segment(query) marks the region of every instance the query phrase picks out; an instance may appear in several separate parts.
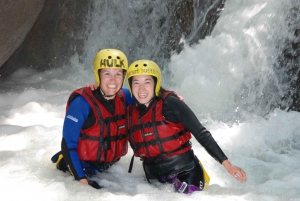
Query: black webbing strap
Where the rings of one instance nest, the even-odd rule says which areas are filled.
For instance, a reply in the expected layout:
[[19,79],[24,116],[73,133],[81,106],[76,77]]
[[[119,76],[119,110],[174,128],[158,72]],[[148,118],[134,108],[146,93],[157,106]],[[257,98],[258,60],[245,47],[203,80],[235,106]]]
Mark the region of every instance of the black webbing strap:
[[[111,136],[110,131],[110,123],[119,121],[120,120],[125,119],[125,114],[123,115],[120,114],[112,117],[108,117],[104,120],[100,109],[100,108],[97,103],[90,94],[89,95],[86,91],[82,90],[83,93],[88,97],[95,107],[96,112],[98,115],[99,119],[100,120],[96,123],[100,125],[100,132],[99,137],[94,137],[88,136],[85,134],[81,134],[80,136],[84,141],[85,139],[99,141],[96,161],[100,161],[101,153],[103,147],[104,153],[104,161],[106,161],[107,157],[107,151],[110,149],[111,141],[121,140],[127,136],[125,135],[115,136]],[[119,91],[118,94],[121,99],[122,104],[124,109],[124,114],[126,110],[126,105],[123,98],[121,93]],[[107,137],[104,138],[104,125],[108,126],[107,127]]]
[[[143,139],[143,142],[141,143],[145,143],[146,141],[144,131],[145,130],[141,129],[141,133],[143,133],[141,135]],[[145,148],[146,152],[147,156],[148,155],[149,158],[150,156],[150,152],[147,146],[145,146],[146,150]],[[139,120],[140,125],[142,125],[142,118],[137,119]],[[136,151],[138,151],[137,149]]]
[[[131,128],[127,130],[129,130],[130,133],[131,131],[134,132],[140,130],[142,130],[144,128],[151,128],[153,126],[153,122],[151,121],[141,124],[132,126],[131,124]],[[167,122],[161,121],[155,121],[156,126],[168,124]]]
[[[177,133],[172,136],[160,139],[161,143],[162,143],[173,140],[177,139],[181,136],[185,134],[187,131],[188,130],[185,129],[181,130],[181,131]],[[137,150],[146,146],[155,146],[157,144],[157,140],[152,139],[152,140],[145,142],[139,143],[135,143],[134,148]]]
[[[143,160],[143,166],[145,172],[145,164],[144,162],[148,163],[151,162],[156,162],[163,159],[164,157],[168,155],[176,152],[180,150],[190,146],[191,145],[189,141],[184,144],[183,144],[175,150],[162,154],[159,155],[155,157],[147,158],[141,158],[142,162]],[[129,168],[128,173],[131,173],[132,171],[134,159],[134,154],[131,159]],[[146,173],[146,178],[149,183],[151,182],[149,180]]]
[[[88,97],[95,107],[96,112],[99,118],[98,122],[96,123],[100,125],[100,131],[98,140],[99,142],[103,142],[104,128],[104,120],[102,116],[102,114],[100,108],[97,103],[91,95],[89,94],[84,90],[82,92]],[[96,161],[99,161],[101,156],[101,152],[103,145],[103,143],[98,143],[98,147]],[[106,161],[106,154],[104,157],[104,161]]]
[[[99,141],[99,142],[102,143],[106,141],[108,139],[106,138],[107,137],[103,138],[103,141],[100,142],[99,140],[99,137],[96,137],[88,136],[84,133],[82,133],[81,135],[80,133],[80,138],[81,136],[82,140],[86,140]],[[127,134],[122,134],[118,136],[111,136],[111,141],[114,141],[121,140],[127,137]]]
[[120,91],[117,93],[119,97],[121,100],[124,110],[124,114],[126,114],[126,110],[127,108],[126,104],[126,100],[124,99],[125,95],[123,96],[121,92]]
[[163,147],[162,144],[157,128],[155,121],[156,113],[156,109],[157,101],[155,101],[152,109],[152,122],[153,122],[152,124],[154,132],[156,139],[156,143],[158,146],[161,153],[164,153],[165,152]]
[[[126,118],[126,114],[127,108],[126,99],[124,93],[120,93],[122,92],[120,91],[117,93],[122,103],[124,110],[124,118]],[[127,143],[129,142],[126,140],[124,140],[124,143],[122,147],[123,147],[122,150],[122,154],[123,156],[126,150],[127,150],[126,147],[127,147],[126,144]],[[125,123],[125,128],[127,131],[127,123]],[[126,136],[128,136],[128,132],[126,131],[127,132]],[[116,154],[118,152],[115,152],[115,156]]]
[[120,120],[125,119],[125,115],[117,114],[119,115],[117,115],[110,117],[106,117],[108,118],[104,119],[104,123],[106,124],[119,121]]
[[133,165],[134,159],[134,153],[131,159],[128,171],[129,174],[130,172],[131,174]]
[[[134,106],[133,105],[135,104],[132,104],[129,109],[129,124],[131,128],[132,126],[132,111]],[[129,136],[131,143],[131,144],[136,143],[134,138],[133,136],[133,132],[132,130],[128,130]],[[134,159],[134,153],[131,159],[128,171],[128,173],[131,173],[133,165]],[[134,150],[135,153],[138,150]]]
[[147,162],[145,163],[150,162],[154,162],[164,159],[165,156],[166,158],[166,156],[176,152],[185,148],[189,147],[191,145],[190,141],[187,141],[187,142],[183,144],[179,147],[176,149],[169,152],[166,152],[155,157],[148,158],[144,158],[141,160]]
[[[132,104],[129,109],[129,124],[130,126],[128,127],[132,127],[132,115],[133,105],[135,104]],[[133,131],[132,130],[128,130],[130,140],[131,144],[135,144],[136,143],[134,138],[133,135]]]

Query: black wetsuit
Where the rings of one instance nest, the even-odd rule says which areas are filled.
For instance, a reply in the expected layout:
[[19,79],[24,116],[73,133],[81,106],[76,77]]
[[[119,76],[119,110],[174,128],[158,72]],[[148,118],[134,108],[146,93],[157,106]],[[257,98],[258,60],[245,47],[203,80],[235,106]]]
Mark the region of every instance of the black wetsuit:
[[[223,152],[212,136],[210,132],[201,124],[193,112],[184,102],[180,100],[174,95],[170,95],[165,98],[164,103],[162,109],[162,114],[166,120],[176,123],[181,122],[193,135],[196,139],[206,150],[210,155],[220,163],[227,159],[226,155]],[[196,156],[194,155],[193,150],[191,150],[183,154],[174,156],[158,161],[144,160],[143,164],[147,179],[157,179],[161,181],[161,178],[174,174],[178,174],[177,176],[179,180],[188,184],[192,184],[199,187],[203,188],[202,184],[204,185],[203,171]],[[147,108],[145,105],[139,104],[139,112],[142,117],[146,113],[153,103],[153,100]]]

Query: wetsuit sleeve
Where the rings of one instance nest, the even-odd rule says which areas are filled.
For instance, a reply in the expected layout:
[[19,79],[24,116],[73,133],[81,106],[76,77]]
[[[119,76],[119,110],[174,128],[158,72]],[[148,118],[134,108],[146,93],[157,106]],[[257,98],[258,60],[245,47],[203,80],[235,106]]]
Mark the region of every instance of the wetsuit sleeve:
[[186,129],[190,131],[197,140],[206,150],[211,156],[219,162],[221,163],[228,158],[226,156],[223,152],[208,130],[201,124],[194,113],[185,103],[174,96],[169,96],[166,98],[166,102],[163,107],[163,116],[168,120],[172,122],[178,123],[181,122],[186,128]]
[[120,89],[123,91],[125,95],[126,103],[127,106],[134,102],[135,100],[131,95],[130,91],[128,90],[130,89],[124,88]]
[[79,159],[78,153],[76,149],[78,145],[79,135],[80,137],[80,131],[83,125],[85,120],[88,116],[90,110],[90,106],[86,100],[81,96],[77,96],[71,103],[66,113],[63,128],[63,137],[61,147],[65,162],[69,169],[71,174],[73,175],[76,180],[79,180],[86,177],[82,169],[81,163]]

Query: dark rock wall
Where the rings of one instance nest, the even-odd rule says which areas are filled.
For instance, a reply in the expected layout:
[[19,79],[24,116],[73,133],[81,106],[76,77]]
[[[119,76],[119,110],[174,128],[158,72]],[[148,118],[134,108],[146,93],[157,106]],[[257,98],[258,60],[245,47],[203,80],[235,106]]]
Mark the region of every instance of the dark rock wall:
[[[88,32],[87,27],[88,23],[87,18],[88,12],[94,9],[92,0],[79,0],[75,1],[69,0],[62,0],[58,1],[46,0],[43,8],[34,25],[21,46],[11,56],[0,68],[0,79],[4,79],[10,76],[17,68],[30,67],[42,71],[52,68],[60,67],[69,62],[69,58],[76,52],[81,57],[83,53],[84,43],[87,37]],[[192,0],[169,0],[167,5],[168,15],[157,20],[159,21],[158,26],[164,27],[163,34],[167,33],[167,38],[161,42],[160,55],[151,55],[157,57],[168,58],[172,51],[180,52],[180,47],[179,42],[181,37],[187,37],[193,31],[194,23],[194,5],[198,5]],[[217,3],[215,10],[210,11],[210,16],[215,15],[215,17],[207,17],[208,20],[202,28],[198,30],[198,34],[191,39],[190,44],[194,43],[206,36],[216,22],[218,16],[216,14],[217,6],[222,5]],[[212,3],[224,1],[218,0],[202,0],[197,2],[200,7],[196,8],[204,12]],[[210,26],[208,30],[207,25]]]
[[30,67],[35,69],[41,71],[56,67],[60,67],[65,63],[69,61],[70,56],[74,55],[75,52],[81,54],[83,50],[82,48],[85,40],[85,20],[91,1],[87,0],[79,0],[75,1],[69,0],[62,0],[56,1],[50,0],[46,0],[43,8],[39,16],[31,30],[22,44],[5,63],[1,66],[0,70],[1,78],[6,78],[19,68],[26,67]]
[[290,30],[290,32],[294,33],[295,40],[292,41],[290,40],[285,41],[285,48],[282,53],[281,57],[279,59],[279,66],[278,67],[282,72],[285,76],[286,82],[290,82],[290,87],[283,99],[284,102],[288,102],[289,107],[288,110],[300,111],[300,21],[299,19],[300,7],[295,7],[290,10],[289,16],[286,18],[289,22],[288,26]]
[[1,19],[0,28],[0,67],[22,43],[34,24],[39,14],[43,7],[45,0],[0,0],[0,21]]

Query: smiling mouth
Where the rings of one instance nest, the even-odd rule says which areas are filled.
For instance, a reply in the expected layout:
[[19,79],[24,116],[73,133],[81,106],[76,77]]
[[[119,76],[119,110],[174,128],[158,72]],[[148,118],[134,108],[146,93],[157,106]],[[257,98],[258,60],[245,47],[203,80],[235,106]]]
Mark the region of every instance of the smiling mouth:
[[108,85],[108,88],[110,89],[114,89],[118,86],[116,85]]
[[141,98],[144,98],[148,95],[146,94],[139,94],[137,95]]

